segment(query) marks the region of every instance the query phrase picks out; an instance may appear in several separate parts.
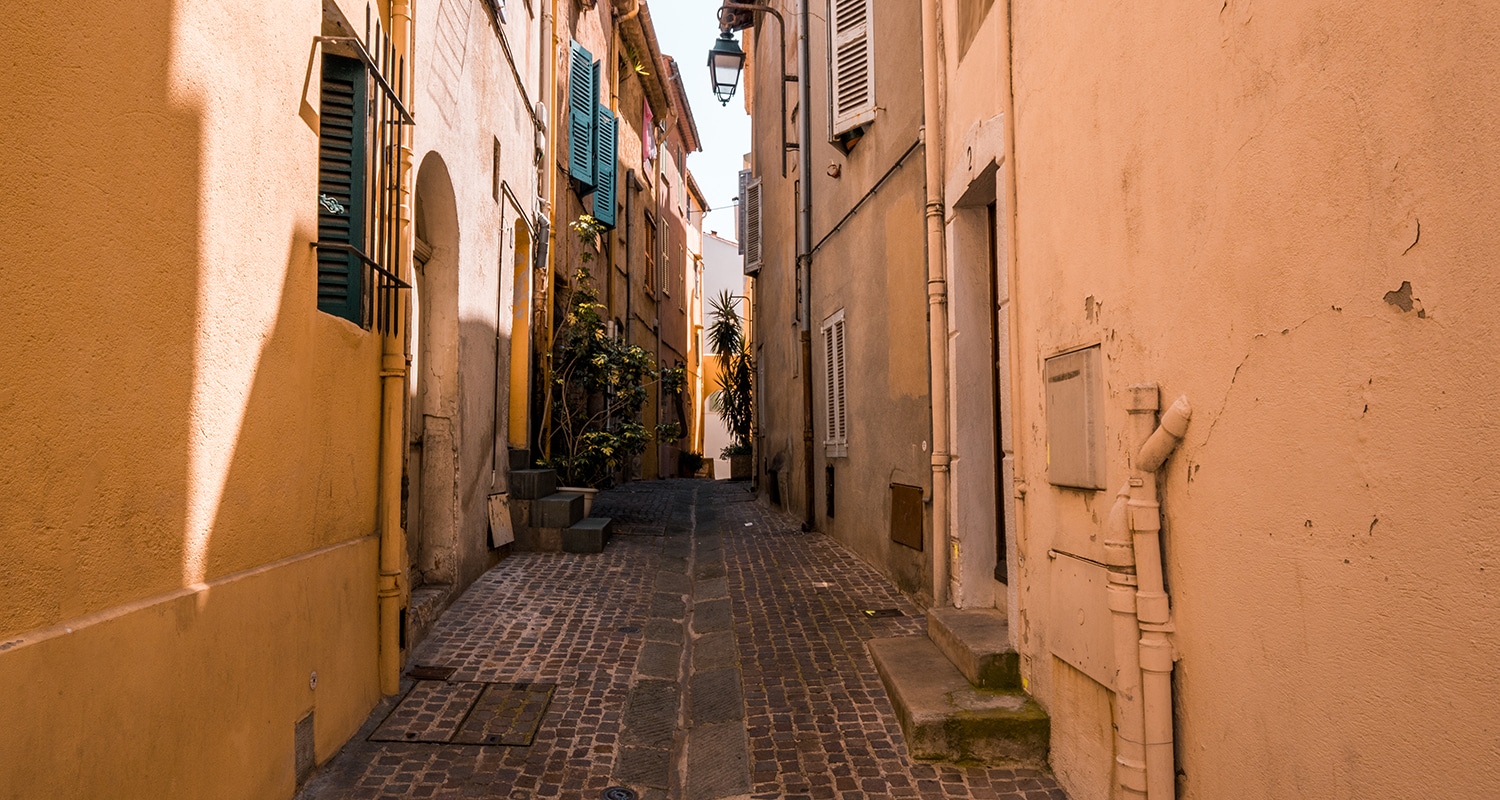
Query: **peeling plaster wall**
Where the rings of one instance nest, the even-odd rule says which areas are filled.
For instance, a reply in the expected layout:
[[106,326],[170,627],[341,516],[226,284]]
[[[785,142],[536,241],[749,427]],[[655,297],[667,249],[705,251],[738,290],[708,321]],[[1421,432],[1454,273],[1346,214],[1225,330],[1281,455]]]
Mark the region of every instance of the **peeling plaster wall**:
[[[1132,6],[1079,9],[1013,1],[1017,231],[1019,340],[1015,419],[1021,488],[1019,643],[1033,691],[1054,716],[1053,765],[1075,798],[1105,797],[1110,779],[1108,706],[1087,700],[1079,674],[1049,653],[1063,619],[1048,607],[1050,547],[1098,558],[1110,495],[1048,485],[1042,360],[1057,352],[1098,343],[1103,348],[1109,487],[1126,477],[1124,388],[1142,380],[1161,383],[1163,404],[1185,393],[1196,409],[1188,435],[1164,474],[1165,554],[1181,658],[1175,678],[1180,794],[1185,798],[1485,797],[1500,794],[1500,697],[1494,690],[1500,591],[1494,519],[1500,508],[1500,426],[1489,412],[1497,386],[1493,221],[1500,207],[1493,179],[1500,165],[1493,143],[1500,125],[1500,8],[1482,1],[1442,4],[1307,2],[1270,8],[1239,0],[1157,12]],[[1004,48],[1006,4],[996,4],[970,53]],[[949,94],[954,113],[994,114],[997,101],[974,86]]]

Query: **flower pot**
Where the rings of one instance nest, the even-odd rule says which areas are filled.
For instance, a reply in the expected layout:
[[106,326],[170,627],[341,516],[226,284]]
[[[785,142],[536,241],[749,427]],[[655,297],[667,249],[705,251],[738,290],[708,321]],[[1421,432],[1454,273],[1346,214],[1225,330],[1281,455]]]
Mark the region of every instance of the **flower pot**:
[[729,456],[730,468],[730,480],[747,480],[751,478],[753,469],[752,454],[743,454]]
[[558,486],[557,492],[575,492],[583,495],[584,515],[586,518],[590,515],[595,496],[599,490],[595,488]]

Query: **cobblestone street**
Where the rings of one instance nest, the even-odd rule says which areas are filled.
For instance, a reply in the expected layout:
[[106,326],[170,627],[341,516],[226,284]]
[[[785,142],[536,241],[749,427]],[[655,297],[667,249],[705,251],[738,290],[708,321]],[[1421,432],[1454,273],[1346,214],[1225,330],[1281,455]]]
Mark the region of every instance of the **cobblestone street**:
[[[863,642],[871,637],[924,633],[924,617],[891,584],[823,534],[802,534],[796,520],[754,501],[743,483],[680,480],[632,483],[599,495],[593,515],[614,517],[618,531],[603,554],[518,553],[491,570],[445,613],[409,662],[432,671],[402,683],[413,699],[434,698],[408,716],[436,734],[383,735],[403,723],[394,697],[383,702],[341,752],[311,780],[300,796],[308,800],[355,798],[599,798],[607,787],[627,786],[647,798],[1001,798],[1009,800],[1064,798],[1050,776],[1035,771],[922,764],[908,760],[900,729]],[[519,690],[532,700],[553,693],[539,724],[518,701],[510,706],[506,742],[530,739],[530,745],[454,744],[444,737],[473,726],[473,719],[451,718],[468,703],[442,703],[443,696]],[[864,609],[897,609],[902,615],[870,618]]]

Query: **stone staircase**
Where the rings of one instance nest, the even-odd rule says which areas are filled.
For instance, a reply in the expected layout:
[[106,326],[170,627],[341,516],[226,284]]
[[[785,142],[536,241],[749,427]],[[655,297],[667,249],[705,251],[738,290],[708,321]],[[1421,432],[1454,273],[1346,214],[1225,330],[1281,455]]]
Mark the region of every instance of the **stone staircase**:
[[515,536],[513,549],[517,551],[585,553],[601,553],[612,534],[612,522],[608,517],[585,517],[584,498],[580,492],[557,492],[557,478],[554,469],[512,469],[510,484],[510,510]]
[[1050,719],[1037,703],[1022,690],[1018,655],[1010,648],[1006,615],[996,610],[943,608],[928,612],[928,637],[912,636],[869,640],[867,644],[899,720],[912,759],[989,764],[993,766],[1046,767],[1050,734]]

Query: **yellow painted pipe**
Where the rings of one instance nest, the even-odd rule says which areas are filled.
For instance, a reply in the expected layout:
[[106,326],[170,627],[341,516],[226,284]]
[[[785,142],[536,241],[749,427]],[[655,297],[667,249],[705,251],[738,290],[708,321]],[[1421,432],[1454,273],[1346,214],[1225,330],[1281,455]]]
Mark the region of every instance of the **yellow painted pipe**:
[[[408,356],[405,331],[408,312],[404,296],[398,312],[398,321],[382,338],[381,390],[382,396],[378,513],[380,536],[378,586],[378,679],[381,692],[388,695],[398,693],[402,656],[400,632],[405,592],[405,533],[401,526],[401,483],[405,447],[404,410]],[[410,126],[400,126],[399,240],[397,274],[410,284],[412,151]],[[411,0],[391,0],[391,24],[394,49],[403,55],[408,68],[397,89],[407,103],[410,80],[412,21]]]

